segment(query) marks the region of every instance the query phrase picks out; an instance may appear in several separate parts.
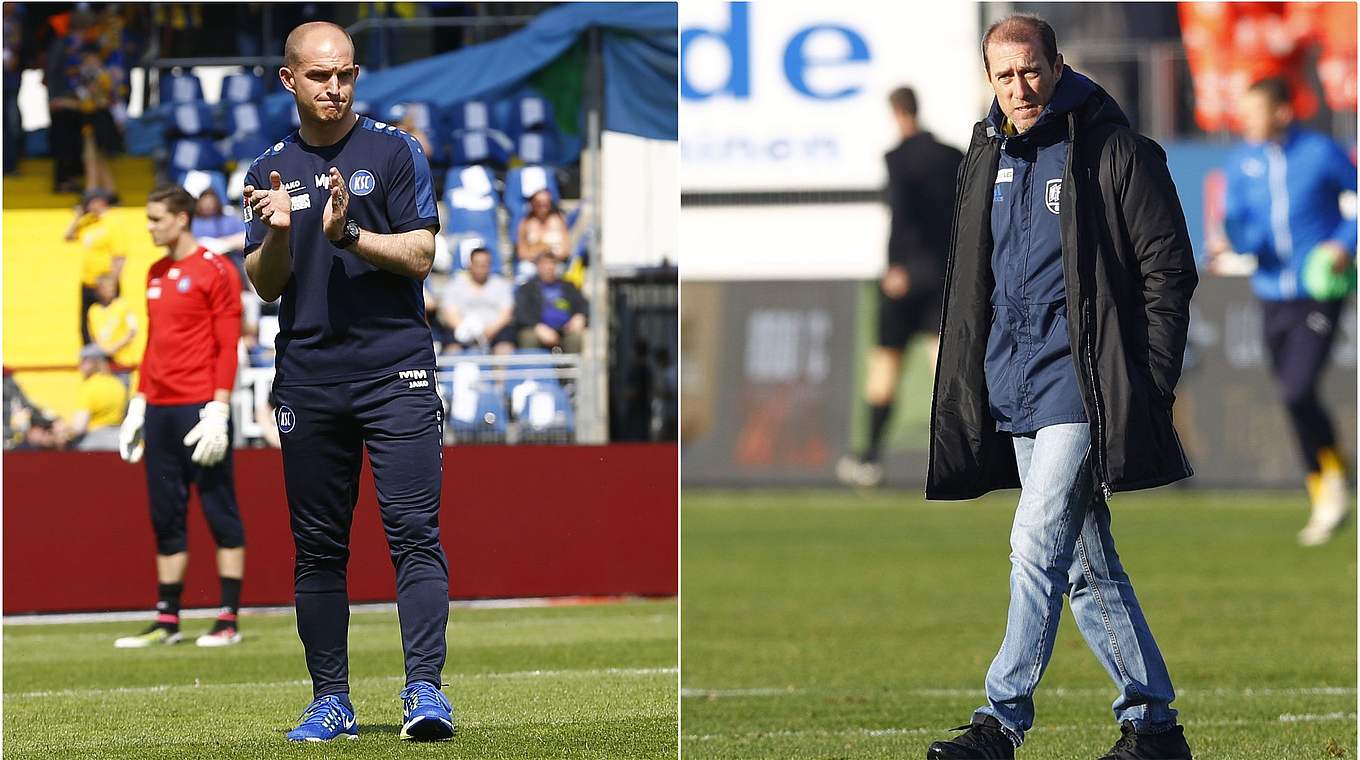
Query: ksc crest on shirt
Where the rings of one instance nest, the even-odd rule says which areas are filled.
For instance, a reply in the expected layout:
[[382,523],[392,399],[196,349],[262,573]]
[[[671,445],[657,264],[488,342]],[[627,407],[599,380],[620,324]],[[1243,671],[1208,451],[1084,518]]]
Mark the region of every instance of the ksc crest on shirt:
[[1060,200],[1062,181],[1061,177],[1047,181],[1046,185],[1045,202],[1048,209],[1055,214],[1059,214],[1060,208]]

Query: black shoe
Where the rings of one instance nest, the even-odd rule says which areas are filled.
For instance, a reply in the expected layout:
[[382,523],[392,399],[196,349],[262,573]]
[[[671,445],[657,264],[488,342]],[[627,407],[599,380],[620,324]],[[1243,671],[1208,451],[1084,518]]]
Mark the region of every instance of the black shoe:
[[1014,756],[1015,746],[1007,734],[1002,730],[1000,722],[990,715],[975,715],[971,723],[951,730],[965,730],[964,734],[950,741],[942,741],[931,744],[927,752],[927,760],[1013,760]]
[[1101,756],[1100,760],[1192,760],[1191,752],[1184,737],[1183,726],[1175,725],[1171,729],[1157,733],[1137,732],[1131,722],[1126,720],[1121,723],[1121,737],[1107,754]]

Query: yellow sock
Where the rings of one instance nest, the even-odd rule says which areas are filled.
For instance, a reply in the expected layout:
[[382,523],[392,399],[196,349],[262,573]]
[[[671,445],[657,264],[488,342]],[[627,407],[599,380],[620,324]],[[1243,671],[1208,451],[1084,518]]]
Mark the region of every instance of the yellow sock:
[[1322,476],[1320,472],[1311,472],[1306,474],[1305,481],[1311,504],[1316,505],[1319,499],[1322,485]]
[[1320,466],[1321,472],[1328,475],[1340,475],[1345,478],[1347,468],[1335,449],[1329,447],[1325,447],[1318,450],[1317,457]]

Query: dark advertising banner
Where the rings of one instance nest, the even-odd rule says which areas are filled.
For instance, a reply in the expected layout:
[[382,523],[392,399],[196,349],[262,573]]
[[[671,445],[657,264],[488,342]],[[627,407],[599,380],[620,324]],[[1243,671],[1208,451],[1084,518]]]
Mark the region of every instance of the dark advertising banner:
[[829,481],[849,434],[848,407],[855,375],[854,356],[859,283],[850,281],[817,282],[683,283],[681,308],[682,396],[682,472],[687,484],[737,484],[754,483],[815,484]]
[[[682,295],[683,404],[682,409],[682,471],[685,485],[832,485],[835,459],[862,441],[861,372],[872,339],[874,290],[854,281],[766,282],[685,283]],[[1301,465],[1261,335],[1261,310],[1245,279],[1205,276],[1194,296],[1190,342],[1176,408],[1177,427],[1197,475],[1190,483],[1197,486],[1300,487]],[[930,378],[922,344],[910,349],[898,407],[885,444],[888,485],[915,489],[923,486],[926,463]],[[1345,309],[1320,392],[1333,416],[1345,455],[1353,459],[1356,448],[1356,313],[1353,302]]]

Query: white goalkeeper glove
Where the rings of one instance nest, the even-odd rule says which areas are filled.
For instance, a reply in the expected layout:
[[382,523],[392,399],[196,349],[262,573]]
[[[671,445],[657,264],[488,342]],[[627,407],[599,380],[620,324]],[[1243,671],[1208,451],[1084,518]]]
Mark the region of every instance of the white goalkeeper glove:
[[230,443],[228,437],[228,425],[230,414],[230,407],[226,402],[210,401],[199,411],[200,422],[192,428],[183,440],[183,445],[195,447],[190,457],[193,462],[202,466],[214,466],[224,458]]
[[136,463],[140,461],[144,452],[144,442],[143,435],[146,403],[145,398],[139,395],[132,398],[129,402],[127,411],[119,432],[119,452],[122,459],[130,463]]

